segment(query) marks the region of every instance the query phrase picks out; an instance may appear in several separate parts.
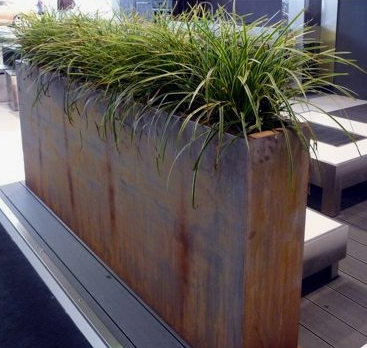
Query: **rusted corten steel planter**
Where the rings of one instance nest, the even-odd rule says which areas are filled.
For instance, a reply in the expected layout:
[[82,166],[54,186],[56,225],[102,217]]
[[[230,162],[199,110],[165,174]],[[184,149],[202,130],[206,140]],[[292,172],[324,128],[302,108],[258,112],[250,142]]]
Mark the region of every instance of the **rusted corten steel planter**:
[[37,73],[31,74],[27,68],[18,71],[21,122],[27,186],[34,192],[110,267],[162,318],[194,348],[296,348],[297,344],[308,167],[308,154],[293,134],[289,132],[294,157],[294,181],[290,177],[288,154],[283,132],[269,132],[250,139],[248,150],[243,140],[238,140],[227,152],[218,169],[214,169],[216,150],[214,143],[203,157],[197,183],[197,209],[192,209],[191,202],[192,165],[199,146],[195,145],[180,157],[173,170],[168,187],[166,179],[175,149],[175,139],[168,139],[167,160],[158,173],[154,156],[154,138],[142,133],[139,142],[131,143],[129,130],[121,132],[120,153],[115,148],[112,139],[102,141],[97,134],[94,123],[100,120],[102,106],[88,106],[88,119],[74,114],[74,125],[70,125],[64,113],[64,81],[59,79],[52,82],[45,96],[32,108],[37,92],[35,87],[30,87]]

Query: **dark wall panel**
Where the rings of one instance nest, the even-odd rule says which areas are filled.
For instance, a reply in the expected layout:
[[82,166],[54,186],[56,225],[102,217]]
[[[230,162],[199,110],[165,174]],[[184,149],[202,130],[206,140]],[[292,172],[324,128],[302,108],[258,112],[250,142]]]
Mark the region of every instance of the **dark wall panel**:
[[[338,21],[337,36],[336,47],[337,51],[348,51],[353,53],[348,56],[357,60],[359,65],[367,71],[367,22],[366,18],[367,14],[367,1],[361,0],[339,0]],[[337,72],[348,72],[349,76],[336,77],[336,82],[350,88],[358,93],[358,98],[367,99],[367,75],[353,68],[346,68],[337,64],[336,69]]]
[[309,23],[311,25],[320,25],[321,21],[322,1],[323,0],[308,0],[308,6],[305,10],[305,22]]
[[271,17],[276,13],[276,20],[281,20],[281,16],[282,0],[238,0],[236,5],[236,9],[239,14],[246,14],[250,13],[254,14],[249,19],[256,19],[262,16],[266,16]]

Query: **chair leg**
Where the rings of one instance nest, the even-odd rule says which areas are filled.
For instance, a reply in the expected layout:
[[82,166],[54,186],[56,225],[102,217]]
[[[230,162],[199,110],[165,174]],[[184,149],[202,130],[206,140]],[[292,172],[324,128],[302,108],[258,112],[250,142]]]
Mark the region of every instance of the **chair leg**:
[[342,190],[338,187],[334,185],[328,185],[327,187],[323,187],[322,194],[322,201],[321,212],[326,215],[332,217],[333,217],[339,214],[341,207],[341,202]]
[[337,277],[338,275],[338,264],[339,266],[338,262],[333,263],[330,267],[330,278],[331,280]]

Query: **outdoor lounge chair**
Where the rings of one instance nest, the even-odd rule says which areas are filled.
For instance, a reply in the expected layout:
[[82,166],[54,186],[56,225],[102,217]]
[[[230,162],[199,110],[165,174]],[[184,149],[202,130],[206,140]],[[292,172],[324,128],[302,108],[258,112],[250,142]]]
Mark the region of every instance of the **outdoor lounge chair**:
[[[310,124],[318,141],[317,149],[316,153],[311,152],[311,158],[310,183],[322,188],[321,211],[324,214],[332,217],[337,215],[340,212],[342,191],[344,189],[363,182],[367,180],[367,101],[359,100],[337,96],[327,96],[311,99],[312,103],[321,108],[332,115],[334,119],[325,115],[323,112],[316,107],[306,111],[305,106],[296,106],[296,109]],[[350,136],[346,135],[345,131],[341,129],[341,126],[350,133]]]
[[304,250],[303,273],[303,279],[327,268],[329,268],[330,279],[337,277],[338,263],[341,259],[346,258],[346,252],[348,233],[348,226],[340,223],[317,212],[307,208],[306,215],[305,240]]

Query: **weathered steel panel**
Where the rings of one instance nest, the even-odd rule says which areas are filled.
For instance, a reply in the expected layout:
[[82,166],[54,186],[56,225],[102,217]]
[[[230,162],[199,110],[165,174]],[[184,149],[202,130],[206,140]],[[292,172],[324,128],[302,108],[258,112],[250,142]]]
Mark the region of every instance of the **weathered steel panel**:
[[[197,185],[197,209],[191,207],[191,189],[192,165],[201,145],[195,143],[177,161],[167,185],[167,175],[176,151],[174,137],[169,137],[165,162],[158,173],[154,156],[156,143],[153,133],[143,129],[138,141],[131,142],[129,129],[122,130],[118,152],[109,136],[101,141],[95,129],[102,115],[103,105],[88,105],[87,117],[74,114],[74,122],[71,126],[63,113],[64,89],[63,80],[54,80],[44,97],[32,108],[36,94],[29,71],[21,70],[19,74],[20,106],[25,161],[26,183],[73,230],[148,304],[194,348],[293,348],[297,346],[298,317],[302,271],[302,255],[308,164],[308,156],[299,143],[294,143],[294,186],[289,176],[288,157],[283,134],[271,135],[261,139],[251,139],[249,150],[242,140],[236,141],[222,161],[219,168],[215,169],[216,147],[211,145],[202,160]],[[187,140],[190,135],[186,132],[182,140]]]
[[[246,301],[245,309],[248,313],[245,322],[244,335],[245,347],[297,347],[298,330],[294,327],[298,321],[301,281],[298,275],[302,273],[303,252],[306,191],[308,179],[308,166],[309,156],[293,133],[288,132],[292,146],[292,157],[290,161],[288,151],[283,135],[269,136],[251,143],[251,155],[249,163],[248,208],[248,218],[246,234],[246,248],[244,290]],[[294,168],[293,179],[290,168],[291,164]]]

